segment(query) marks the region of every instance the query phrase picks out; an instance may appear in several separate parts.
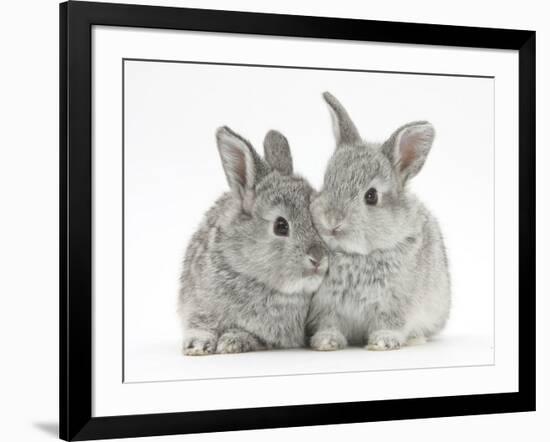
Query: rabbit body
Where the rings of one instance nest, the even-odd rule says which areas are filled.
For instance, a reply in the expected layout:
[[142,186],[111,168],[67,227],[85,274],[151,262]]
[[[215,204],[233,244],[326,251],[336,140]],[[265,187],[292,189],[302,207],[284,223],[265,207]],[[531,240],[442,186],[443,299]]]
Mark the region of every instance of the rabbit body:
[[218,145],[226,174],[232,191],[224,194],[206,214],[201,225],[190,241],[184,262],[179,299],[179,309],[184,331],[183,353],[189,355],[244,352],[263,349],[299,347],[305,345],[305,322],[312,293],[319,287],[327,268],[327,251],[313,226],[309,210],[310,199],[313,190],[305,180],[292,174],[292,164],[286,140],[278,133],[270,132],[265,140],[266,160],[261,159],[247,141],[226,128],[218,130]]
[[450,308],[450,281],[445,247],[437,220],[427,209],[406,187],[406,182],[420,170],[430,149],[434,134],[432,126],[425,122],[411,123],[400,128],[384,144],[364,143],[342,105],[327,92],[325,98],[331,108],[337,142],[337,148],[327,167],[323,188],[311,206],[315,226],[330,249],[328,274],[313,299],[308,319],[308,333],[311,347],[318,350],[335,350],[349,345],[365,345],[374,350],[396,349],[408,342],[421,342],[443,329],[448,317]]

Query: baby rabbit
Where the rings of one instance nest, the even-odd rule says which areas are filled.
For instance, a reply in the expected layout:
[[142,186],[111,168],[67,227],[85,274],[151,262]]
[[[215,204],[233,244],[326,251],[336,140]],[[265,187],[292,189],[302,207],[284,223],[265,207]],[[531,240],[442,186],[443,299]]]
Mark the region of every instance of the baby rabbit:
[[187,355],[204,355],[214,353],[233,353],[275,348],[291,348],[305,345],[305,322],[312,294],[319,286],[327,270],[328,260],[327,249],[313,226],[309,209],[313,190],[305,180],[293,174],[292,160],[288,143],[284,135],[271,130],[264,139],[265,160],[258,155],[249,142],[225,126],[216,132],[219,153],[231,192],[225,193],[206,214],[201,225],[190,241],[184,262],[178,308],[184,327],[183,353]]
[[441,330],[447,321],[450,307],[450,282],[445,248],[438,223],[423,204],[407,190],[406,185],[421,169],[433,143],[434,129],[430,123],[423,121],[409,123],[399,128],[382,144],[364,142],[344,108],[334,96],[326,91],[323,96],[331,111],[337,147],[328,164],[321,193],[312,202],[311,210],[315,226],[330,249],[329,271],[318,292],[314,295],[307,325],[311,348],[318,350],[334,350],[344,348],[347,344],[364,345],[373,350],[396,349],[410,341],[421,342]]

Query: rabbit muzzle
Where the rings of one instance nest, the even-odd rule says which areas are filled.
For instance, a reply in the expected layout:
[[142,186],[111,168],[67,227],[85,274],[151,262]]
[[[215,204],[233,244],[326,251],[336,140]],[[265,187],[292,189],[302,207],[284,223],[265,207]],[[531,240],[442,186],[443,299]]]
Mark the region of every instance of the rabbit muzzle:
[[328,264],[328,256],[326,248],[320,244],[315,244],[309,248],[306,255],[306,265],[304,273],[304,276],[312,276],[316,275],[323,276],[327,270]]

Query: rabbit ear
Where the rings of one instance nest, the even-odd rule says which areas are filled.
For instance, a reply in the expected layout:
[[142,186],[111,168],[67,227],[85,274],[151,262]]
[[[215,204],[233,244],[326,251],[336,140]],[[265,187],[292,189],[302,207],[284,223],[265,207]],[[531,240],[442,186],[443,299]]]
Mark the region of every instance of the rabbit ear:
[[329,106],[331,114],[333,126],[333,130],[336,140],[338,146],[346,144],[351,145],[356,144],[361,142],[361,138],[353,122],[345,109],[342,105],[333,95],[328,92],[324,92],[323,97]]
[[230,188],[237,197],[241,199],[244,211],[249,211],[251,202],[254,197],[254,189],[255,185],[267,171],[267,167],[260,158],[249,142],[225,126],[218,129],[216,133],[217,143],[222,163]]
[[269,166],[278,171],[283,175],[291,175],[293,172],[293,164],[289,144],[285,136],[279,132],[271,129],[266,135],[264,141],[264,156]]
[[435,131],[432,125],[426,121],[420,121],[407,124],[401,127],[396,131],[392,135],[382,146],[382,152],[387,156],[401,178],[403,183],[417,174],[423,166],[433,143],[435,135]]

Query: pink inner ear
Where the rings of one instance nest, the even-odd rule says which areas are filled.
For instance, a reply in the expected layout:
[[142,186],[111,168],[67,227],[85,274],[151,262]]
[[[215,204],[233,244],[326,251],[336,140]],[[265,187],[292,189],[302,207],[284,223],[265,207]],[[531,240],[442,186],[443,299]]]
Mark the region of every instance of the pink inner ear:
[[407,168],[412,164],[416,157],[418,147],[422,144],[423,140],[423,132],[419,130],[411,129],[405,131],[402,135],[399,142],[400,156],[400,167],[401,171]]
[[241,150],[231,145],[227,152],[228,163],[231,169],[231,173],[240,185],[244,187],[246,184],[246,162],[243,154]]
[[246,186],[246,177],[247,179],[246,170],[246,163],[244,155],[239,151],[240,152],[235,152],[234,154],[236,158],[235,166],[235,170],[241,184],[241,185]]

